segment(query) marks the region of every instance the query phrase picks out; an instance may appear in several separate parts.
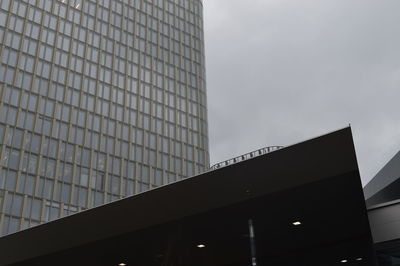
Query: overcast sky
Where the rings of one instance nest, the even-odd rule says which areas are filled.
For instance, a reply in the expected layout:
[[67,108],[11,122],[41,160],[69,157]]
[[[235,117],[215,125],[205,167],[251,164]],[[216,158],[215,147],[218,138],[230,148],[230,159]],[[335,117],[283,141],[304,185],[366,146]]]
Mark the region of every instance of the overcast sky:
[[210,147],[211,162],[215,163],[265,146],[278,145],[287,146],[352,124],[363,184],[367,183],[386,162],[400,150],[400,0],[204,0],[208,98]]

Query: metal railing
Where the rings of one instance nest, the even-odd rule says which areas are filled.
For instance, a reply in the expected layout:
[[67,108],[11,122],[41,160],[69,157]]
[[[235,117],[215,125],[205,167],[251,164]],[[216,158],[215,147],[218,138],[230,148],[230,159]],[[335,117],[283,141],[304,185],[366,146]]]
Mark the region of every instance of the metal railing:
[[210,167],[210,170],[215,170],[224,167],[243,161],[256,157],[275,151],[280,149],[284,147],[282,146],[270,146],[268,147],[262,148],[245,154],[228,160],[215,164]]

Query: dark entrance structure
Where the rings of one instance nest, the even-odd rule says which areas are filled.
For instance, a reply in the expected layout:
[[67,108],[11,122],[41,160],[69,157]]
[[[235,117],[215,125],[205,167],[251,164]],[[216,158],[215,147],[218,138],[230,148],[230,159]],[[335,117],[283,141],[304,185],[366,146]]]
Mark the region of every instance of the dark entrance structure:
[[197,176],[166,186],[20,232],[0,239],[0,265],[95,265],[186,266],[301,265],[375,265],[373,256],[372,241],[350,127],[330,134],[272,152],[262,156]]
[[393,266],[400,265],[400,152],[398,152],[376,175],[364,188],[364,193],[366,201],[373,239],[375,244],[375,248],[378,260],[380,266]]

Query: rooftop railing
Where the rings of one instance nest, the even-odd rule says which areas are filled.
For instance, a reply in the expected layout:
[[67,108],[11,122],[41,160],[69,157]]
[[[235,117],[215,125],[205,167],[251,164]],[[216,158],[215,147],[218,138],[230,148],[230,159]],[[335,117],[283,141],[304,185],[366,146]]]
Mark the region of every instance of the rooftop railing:
[[282,146],[270,146],[268,147],[262,148],[245,154],[228,160],[215,164],[210,167],[210,170],[215,170],[224,167],[243,161],[256,157],[275,151],[280,149],[284,147]]

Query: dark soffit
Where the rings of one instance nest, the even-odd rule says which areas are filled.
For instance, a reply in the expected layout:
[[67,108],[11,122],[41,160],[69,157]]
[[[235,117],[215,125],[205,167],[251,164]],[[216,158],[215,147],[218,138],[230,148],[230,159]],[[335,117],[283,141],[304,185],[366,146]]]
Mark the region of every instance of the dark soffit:
[[[168,185],[60,219],[23,231],[0,238],[0,265],[5,265],[58,252],[91,243],[177,220],[221,208],[267,195],[286,191],[309,184],[316,183],[333,177],[351,173],[356,173],[356,186],[361,186],[352,136],[350,128],[345,128],[265,155],[217,170],[208,172]],[[362,189],[352,196],[358,203],[362,195]]]

